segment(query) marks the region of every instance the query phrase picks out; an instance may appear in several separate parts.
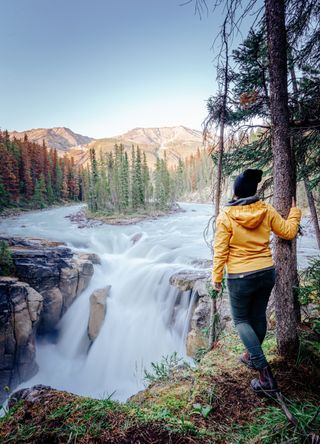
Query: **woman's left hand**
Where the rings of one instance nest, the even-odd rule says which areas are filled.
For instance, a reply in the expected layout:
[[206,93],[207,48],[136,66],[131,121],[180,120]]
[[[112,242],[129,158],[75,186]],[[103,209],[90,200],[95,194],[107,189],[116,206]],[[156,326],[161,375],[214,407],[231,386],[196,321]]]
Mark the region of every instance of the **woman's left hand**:
[[220,292],[222,287],[222,286],[221,282],[214,282],[213,285],[214,290]]

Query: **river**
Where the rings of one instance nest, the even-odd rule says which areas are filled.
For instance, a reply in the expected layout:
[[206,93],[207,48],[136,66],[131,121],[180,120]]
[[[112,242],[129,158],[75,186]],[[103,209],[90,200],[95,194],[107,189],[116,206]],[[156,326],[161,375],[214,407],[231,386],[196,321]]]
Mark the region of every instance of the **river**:
[[[58,335],[55,339],[43,338],[37,345],[37,360],[39,371],[36,376],[19,387],[41,383],[80,394],[100,398],[110,397],[122,401],[145,387],[144,371],[151,368],[151,363],[161,361],[162,357],[177,352],[178,356],[187,360],[185,349],[185,340],[188,328],[192,303],[190,292],[183,292],[181,298],[177,289],[169,285],[169,278],[173,273],[183,269],[193,268],[192,262],[196,259],[211,259],[211,251],[204,239],[203,233],[213,212],[211,204],[180,203],[183,212],[126,226],[104,225],[79,229],[66,216],[79,210],[80,205],[33,212],[0,220],[0,234],[39,237],[64,242],[75,251],[87,251],[97,253],[101,259],[101,265],[96,265],[94,275],[89,286],[76,300],[61,320]],[[111,284],[111,293],[107,300],[107,311],[105,321],[99,335],[88,350],[87,330],[89,311],[89,297],[93,290]],[[308,234],[298,238],[298,255],[300,268],[306,266],[308,258],[319,253],[307,219],[303,224]],[[213,233],[210,227],[207,237],[209,244]],[[138,234],[136,243],[131,239]]]

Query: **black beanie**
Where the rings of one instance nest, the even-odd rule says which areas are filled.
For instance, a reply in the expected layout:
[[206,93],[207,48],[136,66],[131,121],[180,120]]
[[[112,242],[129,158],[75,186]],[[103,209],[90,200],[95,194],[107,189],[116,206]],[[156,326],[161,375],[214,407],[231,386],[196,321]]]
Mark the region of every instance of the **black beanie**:
[[236,178],[234,184],[234,193],[237,197],[242,198],[252,196],[256,194],[258,184],[262,178],[262,170],[254,169],[247,169]]

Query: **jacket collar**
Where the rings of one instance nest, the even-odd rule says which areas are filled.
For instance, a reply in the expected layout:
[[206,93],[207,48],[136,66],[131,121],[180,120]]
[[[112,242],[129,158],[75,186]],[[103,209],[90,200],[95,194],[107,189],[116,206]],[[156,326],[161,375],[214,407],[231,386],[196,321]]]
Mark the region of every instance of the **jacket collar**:
[[227,205],[225,206],[231,206],[248,205],[254,203],[260,200],[260,198],[256,195],[252,196],[246,197],[244,198],[240,198],[235,200],[231,200],[225,204]]

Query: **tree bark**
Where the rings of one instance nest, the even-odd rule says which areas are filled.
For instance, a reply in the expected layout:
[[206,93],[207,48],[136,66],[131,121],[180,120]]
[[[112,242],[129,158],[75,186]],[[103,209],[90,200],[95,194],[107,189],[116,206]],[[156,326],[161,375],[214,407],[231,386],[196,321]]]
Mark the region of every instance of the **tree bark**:
[[[220,208],[222,181],[222,164],[224,152],[225,140],[225,131],[226,109],[228,91],[229,81],[229,50],[225,27],[223,30],[223,43],[225,47],[225,63],[223,70],[222,89],[223,87],[221,109],[219,125],[220,129],[219,133],[218,154],[216,187],[214,195],[215,215],[215,222],[219,214]],[[216,298],[213,298],[211,302],[211,309],[209,331],[209,339],[208,341],[209,349],[211,349],[213,343],[217,338],[217,327],[216,323],[217,319],[217,303]]]
[[[287,217],[292,198],[296,193],[296,189],[294,165],[289,136],[289,123],[287,77],[287,43],[285,23],[285,0],[265,0],[265,5],[267,28],[268,50],[270,81],[270,97],[272,140],[273,164],[274,206],[283,217]],[[277,277],[274,290],[275,296],[275,308],[277,323],[277,338],[278,352],[282,355],[291,356],[296,354],[299,343],[298,338],[293,287],[296,275],[296,243],[276,238],[274,244],[274,258],[277,271]]]

